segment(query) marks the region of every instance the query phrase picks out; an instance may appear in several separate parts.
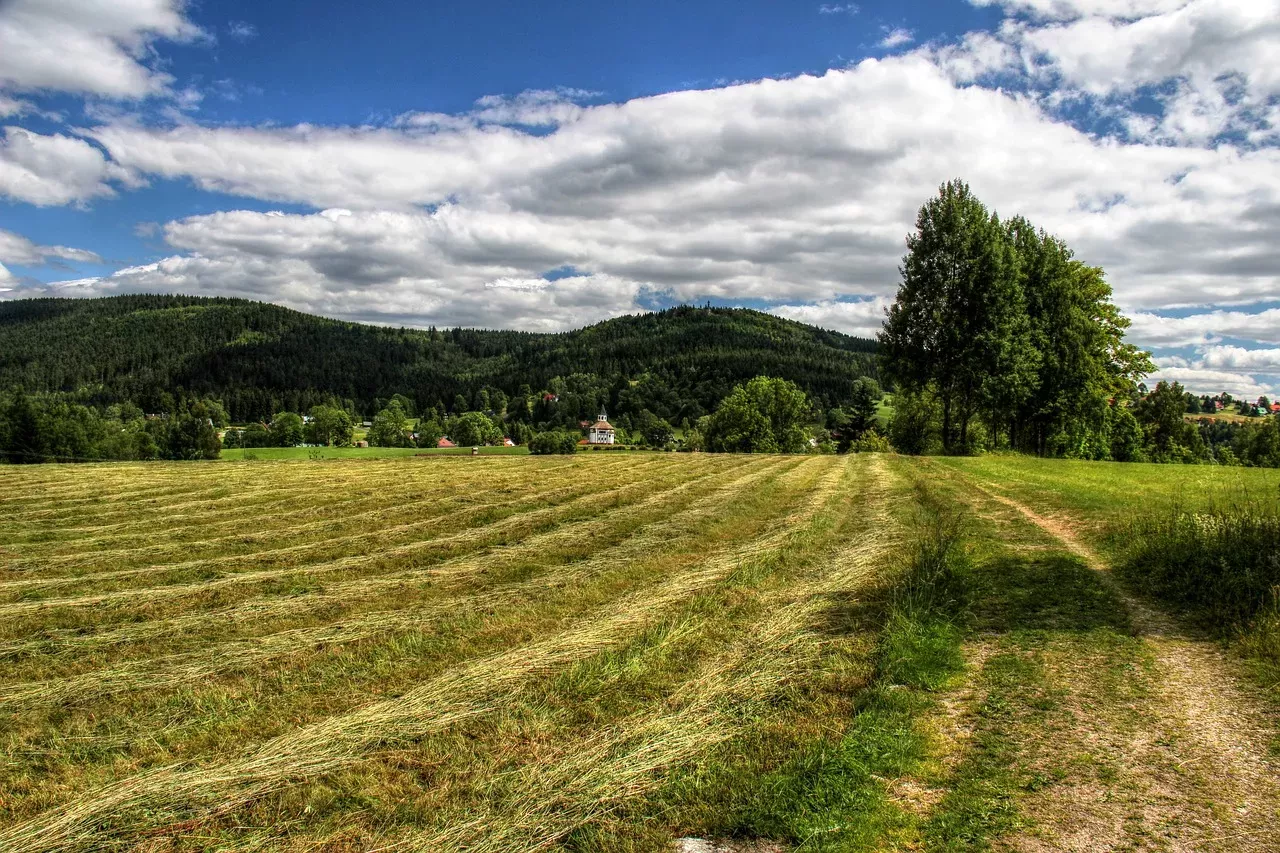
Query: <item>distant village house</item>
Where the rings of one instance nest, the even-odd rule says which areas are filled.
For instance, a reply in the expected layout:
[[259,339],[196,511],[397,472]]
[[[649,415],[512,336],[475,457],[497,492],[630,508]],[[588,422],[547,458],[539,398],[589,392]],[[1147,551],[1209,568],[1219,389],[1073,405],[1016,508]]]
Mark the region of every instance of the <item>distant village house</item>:
[[607,420],[607,413],[602,409],[598,419],[588,430],[588,443],[593,445],[614,444],[616,432],[614,427]]

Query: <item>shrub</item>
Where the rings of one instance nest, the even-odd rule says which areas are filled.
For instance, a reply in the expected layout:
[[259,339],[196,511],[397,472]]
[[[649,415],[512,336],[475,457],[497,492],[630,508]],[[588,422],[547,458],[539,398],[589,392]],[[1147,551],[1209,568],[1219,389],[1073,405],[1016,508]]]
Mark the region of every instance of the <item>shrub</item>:
[[936,401],[929,393],[911,394],[902,393],[894,397],[894,414],[891,422],[889,435],[893,448],[902,453],[916,455],[928,453],[938,446],[940,415]]
[[578,436],[568,432],[545,432],[535,435],[529,442],[529,452],[535,455],[572,454],[576,453],[577,449]]
[[874,429],[869,429],[850,443],[850,452],[892,452],[893,449],[888,438]]

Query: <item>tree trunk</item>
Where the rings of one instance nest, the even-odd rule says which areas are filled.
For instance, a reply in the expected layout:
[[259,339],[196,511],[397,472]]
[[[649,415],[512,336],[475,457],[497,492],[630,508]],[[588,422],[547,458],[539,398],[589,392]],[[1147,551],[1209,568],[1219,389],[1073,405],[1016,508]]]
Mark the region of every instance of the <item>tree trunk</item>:
[[951,401],[950,394],[944,394],[942,402],[943,406],[943,417],[942,440],[944,453],[950,453],[951,449]]

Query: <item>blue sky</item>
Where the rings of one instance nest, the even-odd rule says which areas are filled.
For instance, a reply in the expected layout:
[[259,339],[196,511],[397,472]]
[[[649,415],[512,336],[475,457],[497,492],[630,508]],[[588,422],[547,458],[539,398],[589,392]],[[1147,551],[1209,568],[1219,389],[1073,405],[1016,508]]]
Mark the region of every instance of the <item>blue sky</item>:
[[871,335],[897,284],[896,265],[915,210],[944,179],[963,176],[1001,214],[1021,213],[1067,240],[1085,260],[1105,266],[1120,305],[1134,318],[1133,340],[1156,351],[1162,375],[1201,391],[1280,392],[1280,71],[1280,0],[982,0],[904,4],[807,2],[466,4],[9,0],[0,12],[0,298],[174,291],[259,298],[326,315],[380,323],[560,329],[683,300],[749,305],[844,331]]

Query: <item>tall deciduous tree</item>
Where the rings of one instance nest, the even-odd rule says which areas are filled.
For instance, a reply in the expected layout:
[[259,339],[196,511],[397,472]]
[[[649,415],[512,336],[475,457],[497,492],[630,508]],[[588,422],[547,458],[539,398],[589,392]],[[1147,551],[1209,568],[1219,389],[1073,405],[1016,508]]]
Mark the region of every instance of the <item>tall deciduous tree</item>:
[[1018,268],[1030,323],[1032,343],[1040,356],[1030,394],[1024,398],[1013,421],[1015,445],[1038,454],[1099,456],[1106,454],[1109,400],[1153,368],[1148,355],[1122,340],[1129,323],[1111,301],[1111,289],[1101,269],[1079,262],[1063,241],[1033,227],[1025,218],[1016,217],[1007,223],[1007,235],[1019,258]]
[[348,412],[336,407],[325,405],[313,406],[310,412],[311,421],[308,427],[308,438],[317,444],[342,447],[351,445],[354,423]]
[[451,420],[448,425],[450,437],[457,445],[485,445],[499,441],[502,437],[501,432],[486,415],[478,411],[465,413]]
[[803,452],[807,447],[807,436],[804,428],[810,409],[806,396],[796,385],[786,380],[767,377],[756,377],[743,385],[737,386],[706,421],[705,430],[706,448],[714,452]]
[[271,421],[270,430],[273,445],[280,447],[295,447],[303,442],[304,436],[302,417],[295,412],[279,412]]
[[1030,326],[1018,271],[1017,255],[997,217],[976,198],[965,183],[956,179],[941,186],[938,196],[926,202],[917,215],[916,232],[907,237],[908,250],[900,270],[902,282],[880,337],[887,373],[910,393],[932,388],[942,408],[942,440],[945,451],[968,445],[968,426],[975,413],[1003,411],[1022,402],[1034,380],[1036,354],[1030,339]]
[[398,402],[392,402],[375,416],[367,436],[370,446],[397,447],[407,447],[411,445],[409,420]]

